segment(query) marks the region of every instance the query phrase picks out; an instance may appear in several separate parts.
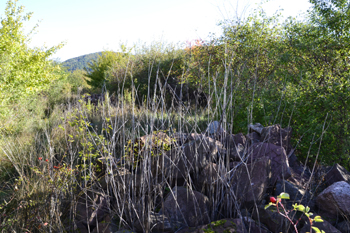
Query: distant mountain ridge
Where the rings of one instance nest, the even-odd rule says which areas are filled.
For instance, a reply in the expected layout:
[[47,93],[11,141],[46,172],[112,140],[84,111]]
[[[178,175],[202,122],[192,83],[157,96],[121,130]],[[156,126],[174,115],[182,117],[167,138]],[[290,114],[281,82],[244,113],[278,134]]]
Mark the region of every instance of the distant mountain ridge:
[[102,52],[94,52],[96,53],[92,53],[84,55],[69,59],[61,63],[65,68],[66,66],[68,71],[73,72],[74,70],[87,68],[89,63],[90,63],[98,58],[98,56],[102,54]]

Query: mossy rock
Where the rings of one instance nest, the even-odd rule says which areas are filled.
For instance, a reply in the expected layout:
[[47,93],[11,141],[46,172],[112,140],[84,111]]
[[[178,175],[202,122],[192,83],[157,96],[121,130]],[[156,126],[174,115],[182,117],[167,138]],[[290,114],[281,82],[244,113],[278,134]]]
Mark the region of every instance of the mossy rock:
[[242,223],[240,219],[222,219],[210,223],[208,224],[197,227],[191,227],[181,230],[180,233],[186,233],[184,232],[193,233],[237,233],[246,232],[245,226]]
[[167,151],[171,150],[174,140],[169,137],[164,131],[155,131],[151,134],[147,135],[137,138],[134,140],[129,140],[125,148],[125,160],[131,164],[133,164],[133,168],[136,168],[143,159],[149,154],[153,157],[156,157]]

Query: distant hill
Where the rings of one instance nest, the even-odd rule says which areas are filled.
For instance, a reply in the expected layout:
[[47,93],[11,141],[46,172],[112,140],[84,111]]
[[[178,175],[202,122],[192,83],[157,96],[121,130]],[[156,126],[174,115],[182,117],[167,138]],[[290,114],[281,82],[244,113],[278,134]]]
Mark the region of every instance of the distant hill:
[[95,52],[97,53],[93,53],[84,55],[66,60],[67,61],[62,62],[62,66],[67,67],[68,71],[74,72],[72,71],[79,69],[83,69],[88,66],[89,63],[94,60],[98,58],[98,56],[102,54],[102,52]]

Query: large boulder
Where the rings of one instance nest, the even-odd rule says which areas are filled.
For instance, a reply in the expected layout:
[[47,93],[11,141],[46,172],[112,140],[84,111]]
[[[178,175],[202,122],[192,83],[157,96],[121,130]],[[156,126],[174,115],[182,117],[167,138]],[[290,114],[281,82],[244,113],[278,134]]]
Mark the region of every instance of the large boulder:
[[270,182],[271,175],[270,170],[271,162],[268,157],[262,157],[251,163],[247,165],[243,164],[237,168],[232,177],[232,187],[236,196],[236,200],[241,204],[241,208],[248,207],[246,208],[253,207],[255,203],[259,203],[262,199],[267,189]]
[[255,161],[263,157],[268,157],[271,161],[271,184],[273,185],[278,180],[288,179],[291,175],[291,171],[289,167],[289,164],[285,149],[283,147],[274,145],[275,144],[267,143],[258,143],[254,145],[249,149],[248,154],[247,163],[250,163]]
[[312,198],[312,196],[309,191],[306,190],[296,184],[286,180],[278,180],[276,184],[274,192],[274,196],[276,196],[280,195],[280,193],[284,192],[289,194],[290,195],[290,199],[289,200],[285,200],[287,205],[288,209],[293,209],[292,205],[296,203],[304,205],[310,207],[312,210],[315,206],[315,202]]
[[257,207],[259,208],[253,210],[252,214],[252,218],[258,222],[260,222],[266,226],[270,231],[274,233],[287,232],[291,225],[286,218],[282,216],[276,211],[276,207],[271,207],[267,209],[264,208],[264,204]]
[[247,145],[248,147],[252,147],[251,146],[260,142],[261,142],[261,138],[260,134],[254,131],[246,135]]
[[350,222],[348,221],[343,221],[339,223],[336,226],[336,227],[340,232],[345,233],[349,233],[350,231]]
[[175,186],[164,201],[164,206],[159,213],[164,215],[168,218],[173,229],[174,230],[180,229],[182,227],[195,227],[201,225],[206,224],[210,222],[210,215],[209,211],[210,207],[209,199],[202,194],[196,191],[190,190],[184,187],[179,187]]
[[218,151],[223,149],[223,145],[219,142],[209,137],[202,136],[201,137],[184,145],[180,147],[175,148],[159,156],[153,158],[151,167],[153,175],[160,174],[167,177],[182,178],[186,178],[191,173],[195,172],[197,173],[207,165],[217,159]]
[[258,133],[260,135],[261,135],[264,128],[263,125],[259,124],[261,123],[257,123],[255,124],[249,124],[248,129],[251,134],[251,132],[255,132]]
[[150,232],[173,232],[172,225],[171,225],[169,220],[166,216],[159,213],[151,212],[150,212],[149,216],[144,216],[143,222],[138,219],[133,222],[133,228],[138,232],[147,232],[146,229],[149,228],[153,230]]
[[216,187],[221,187],[222,182],[221,178],[225,176],[226,170],[225,168],[214,163],[209,163],[201,170],[198,176],[195,176],[196,180],[195,185],[196,189],[201,192],[206,194],[208,192],[210,193],[211,190],[216,190]]
[[253,233],[257,232],[258,233],[270,233],[266,226],[261,223],[256,221],[249,217],[243,217],[244,222],[247,228],[248,232]]
[[185,133],[177,132],[173,134],[172,135],[171,137],[174,142],[176,146],[181,146],[189,142],[200,138],[204,136],[202,134],[194,133]]
[[171,150],[172,144],[175,144],[175,141],[169,137],[166,133],[160,131],[156,131],[151,134],[140,137],[133,140],[128,141],[128,143],[125,148],[125,160],[128,165],[133,169],[139,168],[141,163],[149,157],[156,157],[162,154],[167,151]]
[[219,121],[214,121],[209,124],[207,129],[206,132],[209,136],[216,140],[220,140],[220,141],[225,138],[227,134],[225,130],[222,127]]
[[225,139],[223,141],[225,148],[226,148],[227,156],[229,156],[230,160],[237,161],[241,161],[242,156],[243,158],[246,143],[246,139],[244,135],[241,133],[234,135],[227,135]]
[[285,149],[287,154],[291,151],[292,147],[291,143],[292,129],[291,127],[283,128],[278,124],[270,126],[269,126],[262,129],[261,133],[260,133],[262,142],[271,143],[277,146],[281,146]]
[[227,148],[231,147],[233,148],[237,146],[238,144],[242,144],[244,147],[246,143],[246,139],[245,136],[241,133],[237,133],[239,134],[233,134],[227,135],[225,139],[224,140],[224,146]]
[[320,211],[321,216],[324,216],[331,219],[335,219],[342,215],[350,217],[350,186],[346,181],[341,181],[335,183],[328,187],[321,193],[317,196],[316,203]]
[[[313,222],[313,227],[317,227],[320,230],[322,230],[327,233],[341,233],[340,231],[333,226],[328,222],[324,220],[323,222]],[[299,232],[301,233],[305,233],[310,232],[310,224],[308,223],[306,223]],[[314,230],[311,232],[315,232]]]
[[338,164],[335,164],[331,169],[326,175],[324,178],[325,182],[328,186],[331,185],[336,182],[343,181],[344,181],[350,184],[350,172],[348,172],[345,168]]

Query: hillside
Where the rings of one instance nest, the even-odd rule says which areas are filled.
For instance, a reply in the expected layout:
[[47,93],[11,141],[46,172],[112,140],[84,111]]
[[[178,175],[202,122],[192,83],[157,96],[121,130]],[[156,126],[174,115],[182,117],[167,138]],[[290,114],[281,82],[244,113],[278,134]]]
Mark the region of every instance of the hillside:
[[74,72],[72,71],[79,69],[83,69],[89,65],[87,64],[93,60],[97,59],[98,56],[101,55],[101,52],[95,52],[97,53],[92,53],[69,59],[63,62],[62,63],[63,66],[68,68],[68,71]]

